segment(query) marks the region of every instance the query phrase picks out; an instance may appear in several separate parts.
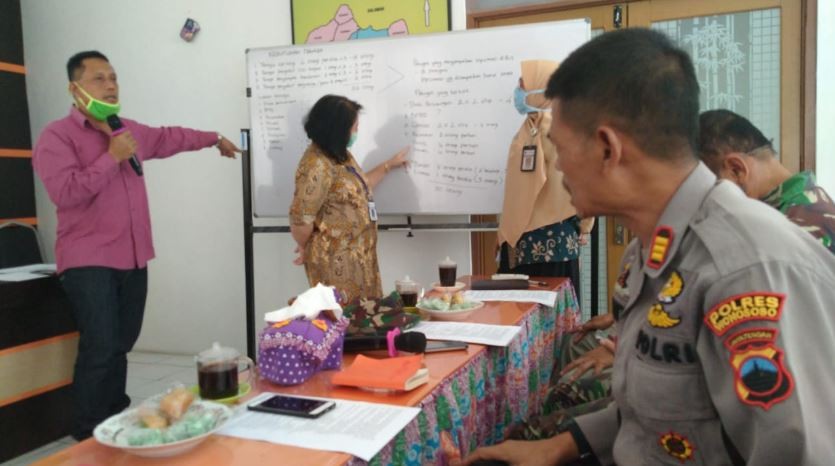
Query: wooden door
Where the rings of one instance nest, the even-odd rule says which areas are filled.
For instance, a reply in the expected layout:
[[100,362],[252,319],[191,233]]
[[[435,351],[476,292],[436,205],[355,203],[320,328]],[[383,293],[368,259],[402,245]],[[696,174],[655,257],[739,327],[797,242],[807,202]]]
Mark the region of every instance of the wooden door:
[[[626,25],[628,21],[628,10],[623,3],[597,1],[591,6],[568,5],[564,3],[544,6],[520,7],[479,13],[468,16],[468,28],[492,27],[562,20],[589,18],[591,25],[592,37]],[[598,251],[601,257],[597,262],[599,267],[591,266],[582,270],[584,276],[595,270],[597,275],[590,280],[586,280],[582,290],[581,302],[590,304],[584,310],[600,308],[602,313],[606,310],[609,302],[607,290],[611,289],[623,251],[629,239],[627,231],[618,225],[611,219],[601,217],[597,219],[596,230],[600,244]],[[495,274],[497,236],[495,232],[472,233],[472,248],[473,270],[475,274]],[[497,222],[496,216],[474,216],[473,222]],[[591,254],[592,258],[596,258],[598,254]],[[597,286],[598,282],[607,285]]]

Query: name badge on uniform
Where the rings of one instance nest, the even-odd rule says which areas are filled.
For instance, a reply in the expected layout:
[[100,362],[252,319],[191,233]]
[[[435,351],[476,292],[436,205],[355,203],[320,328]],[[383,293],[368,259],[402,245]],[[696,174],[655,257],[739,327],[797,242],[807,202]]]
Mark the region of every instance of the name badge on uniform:
[[534,171],[535,167],[536,159],[536,153],[537,149],[535,145],[527,145],[523,147],[522,152],[521,166],[520,168],[522,172],[530,172]]
[[368,204],[369,213],[369,217],[371,221],[376,222],[378,219],[375,202],[373,201],[369,201]]

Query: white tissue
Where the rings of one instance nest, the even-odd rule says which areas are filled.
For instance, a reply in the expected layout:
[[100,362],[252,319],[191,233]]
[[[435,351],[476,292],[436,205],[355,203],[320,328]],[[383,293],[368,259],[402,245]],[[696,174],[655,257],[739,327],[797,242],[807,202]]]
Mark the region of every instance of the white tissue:
[[322,310],[331,310],[337,319],[342,316],[342,309],[335,297],[333,288],[319,283],[316,286],[298,295],[292,305],[265,314],[264,318],[266,322],[279,322],[296,318],[302,315],[306,320],[311,320],[317,317]]

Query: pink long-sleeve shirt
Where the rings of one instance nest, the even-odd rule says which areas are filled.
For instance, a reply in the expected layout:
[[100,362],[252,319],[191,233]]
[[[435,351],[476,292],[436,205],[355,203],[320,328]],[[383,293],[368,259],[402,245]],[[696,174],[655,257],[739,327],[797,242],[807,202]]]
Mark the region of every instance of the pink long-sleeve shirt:
[[[57,207],[58,226],[55,251],[58,273],[70,268],[89,266],[101,266],[124,270],[144,267],[154,256],[148,200],[144,178],[136,175],[127,161],[119,163],[108,153],[110,136],[91,125],[82,113],[73,106],[68,116],[50,123],[44,130],[34,147],[32,163],[35,171],[45,186],[50,198]],[[217,141],[217,133],[174,127],[152,128],[128,119],[122,119],[124,126],[130,131],[137,142],[136,158],[141,162],[149,159],[169,157],[180,152],[197,150],[214,145]]]

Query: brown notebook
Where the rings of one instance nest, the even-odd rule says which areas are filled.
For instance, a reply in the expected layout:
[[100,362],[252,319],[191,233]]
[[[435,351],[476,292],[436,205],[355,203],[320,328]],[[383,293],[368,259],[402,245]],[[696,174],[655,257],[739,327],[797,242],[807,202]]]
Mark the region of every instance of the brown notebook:
[[423,355],[378,359],[370,358],[360,354],[354,360],[350,367],[335,374],[331,380],[334,384],[376,389],[411,390],[429,381],[428,369],[422,367]]

